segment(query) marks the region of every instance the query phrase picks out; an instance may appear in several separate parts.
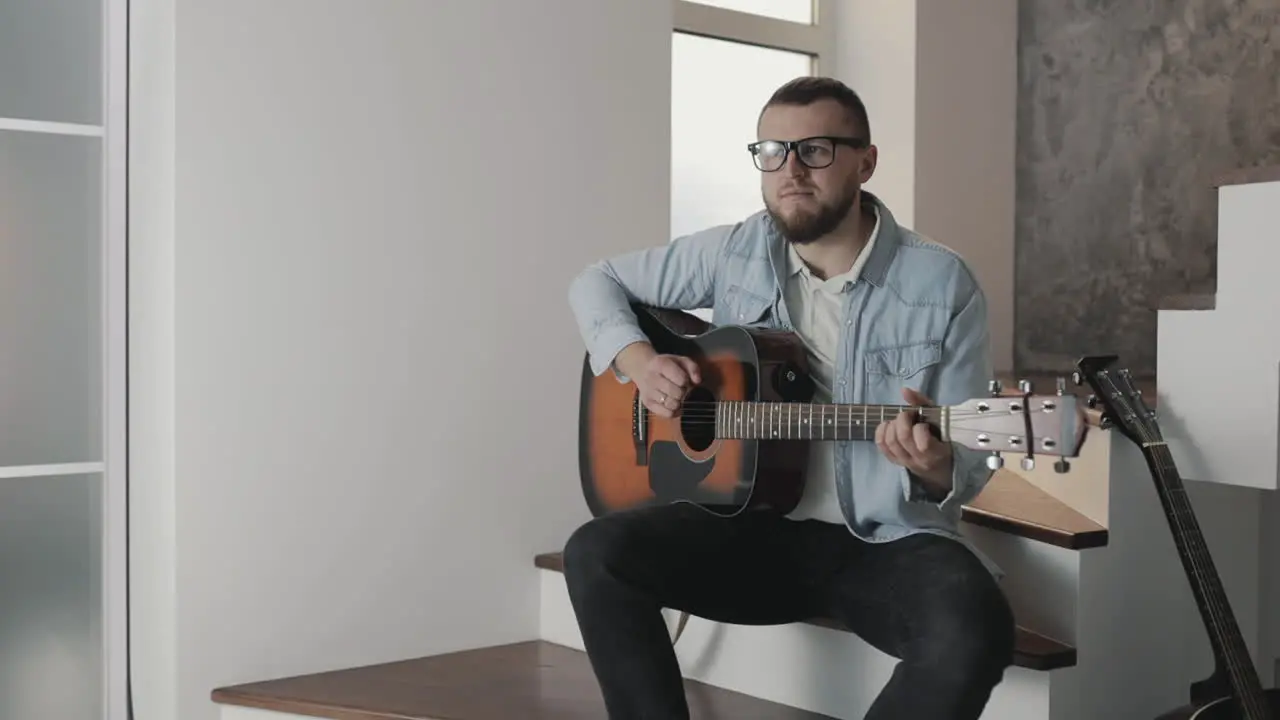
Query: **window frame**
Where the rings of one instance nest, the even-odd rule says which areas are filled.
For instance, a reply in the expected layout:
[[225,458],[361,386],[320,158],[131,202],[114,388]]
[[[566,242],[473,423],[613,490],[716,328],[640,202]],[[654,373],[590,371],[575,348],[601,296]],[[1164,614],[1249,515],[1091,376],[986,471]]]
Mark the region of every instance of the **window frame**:
[[691,0],[673,0],[673,32],[804,54],[810,56],[810,72],[814,75],[831,75],[835,56],[835,24],[831,16],[835,3],[831,0],[813,0],[813,23],[806,24],[708,5]]

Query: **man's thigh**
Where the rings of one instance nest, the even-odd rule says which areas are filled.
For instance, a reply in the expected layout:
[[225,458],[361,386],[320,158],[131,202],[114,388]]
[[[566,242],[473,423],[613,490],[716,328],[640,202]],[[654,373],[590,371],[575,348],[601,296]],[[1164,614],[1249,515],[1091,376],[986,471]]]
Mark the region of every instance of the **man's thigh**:
[[824,595],[825,612],[839,619],[876,648],[895,657],[921,659],[941,649],[986,648],[1012,642],[1013,620],[1009,605],[996,580],[972,551],[953,539],[926,533],[921,533],[885,543],[856,543]]
[[591,520],[574,533],[565,549],[566,573],[604,572],[651,597],[657,604],[721,622],[741,624],[773,624],[798,621],[813,611],[814,599],[806,573],[806,528],[769,510],[751,510],[729,518],[717,516],[686,502],[611,513]]

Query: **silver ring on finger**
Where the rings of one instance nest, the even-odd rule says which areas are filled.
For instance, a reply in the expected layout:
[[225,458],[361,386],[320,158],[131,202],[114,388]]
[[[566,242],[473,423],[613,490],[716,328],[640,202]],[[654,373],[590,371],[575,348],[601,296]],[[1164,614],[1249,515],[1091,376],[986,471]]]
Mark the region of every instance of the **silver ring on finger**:
[[668,396],[666,393],[662,393],[660,403],[665,406],[667,403]]

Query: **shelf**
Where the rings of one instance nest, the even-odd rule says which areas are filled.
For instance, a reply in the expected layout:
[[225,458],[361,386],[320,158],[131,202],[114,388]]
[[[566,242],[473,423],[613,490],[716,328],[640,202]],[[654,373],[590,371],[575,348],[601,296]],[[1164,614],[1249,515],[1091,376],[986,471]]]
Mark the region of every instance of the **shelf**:
[[103,56],[104,52],[104,0],[30,0],[26,2],[0,2],[0,89],[0,116],[96,125],[103,124],[104,90]]
[[59,476],[98,473],[105,472],[105,464],[101,462],[82,462],[74,463],[16,466],[0,466],[0,479],[6,479]]
[[0,131],[28,132],[61,135],[102,137],[104,134],[103,126],[30,120],[15,118],[0,117]]
[[102,518],[103,477],[97,474],[55,476],[35,483],[0,483],[0,564],[4,575],[0,593],[0,676],[9,680],[0,699],[0,718],[103,718],[103,546]]
[[38,466],[103,458],[103,259],[103,144],[99,138],[0,131],[0,369],[0,466]]

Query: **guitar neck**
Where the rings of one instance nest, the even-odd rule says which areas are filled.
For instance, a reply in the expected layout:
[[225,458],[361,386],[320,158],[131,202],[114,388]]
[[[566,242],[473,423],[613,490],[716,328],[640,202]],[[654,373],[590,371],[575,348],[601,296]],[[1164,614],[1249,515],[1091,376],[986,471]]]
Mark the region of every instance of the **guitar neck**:
[[715,403],[716,436],[728,439],[872,440],[878,425],[894,420],[904,409],[918,412],[921,420],[939,429],[941,437],[946,438],[950,407],[917,407],[902,405],[862,404],[824,404],[741,401],[723,401]]
[[1199,525],[1182,480],[1167,446],[1161,442],[1144,447],[1144,454],[1156,482],[1157,492],[1163,507],[1181,560],[1206,629],[1220,670],[1227,674],[1235,694],[1248,707],[1262,707],[1263,689]]

